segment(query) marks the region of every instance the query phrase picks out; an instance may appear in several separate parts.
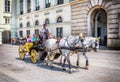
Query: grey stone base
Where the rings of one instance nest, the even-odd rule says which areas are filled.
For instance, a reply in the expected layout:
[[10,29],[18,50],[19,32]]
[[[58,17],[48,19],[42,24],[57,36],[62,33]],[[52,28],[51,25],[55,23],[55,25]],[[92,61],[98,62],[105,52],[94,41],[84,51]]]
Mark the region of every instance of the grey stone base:
[[120,38],[118,39],[108,39],[107,42],[107,46],[113,48],[120,48]]

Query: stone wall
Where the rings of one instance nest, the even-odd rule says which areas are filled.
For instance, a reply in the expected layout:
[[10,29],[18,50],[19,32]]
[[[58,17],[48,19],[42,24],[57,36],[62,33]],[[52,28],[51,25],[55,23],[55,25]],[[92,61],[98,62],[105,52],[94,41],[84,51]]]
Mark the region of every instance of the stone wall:
[[91,19],[90,21],[89,16],[91,16],[92,12],[97,9],[101,9],[100,8],[106,11],[107,15],[107,42],[108,40],[107,45],[109,47],[120,47],[120,45],[117,44],[120,44],[119,31],[120,27],[119,29],[119,18],[120,8],[120,4],[115,2],[112,0],[77,0],[71,3],[71,10],[72,14],[71,12],[72,18],[72,34],[74,34],[75,35],[80,33],[80,32],[84,34],[84,36],[86,36],[90,35],[90,30],[88,29],[91,29],[91,24],[90,26]]

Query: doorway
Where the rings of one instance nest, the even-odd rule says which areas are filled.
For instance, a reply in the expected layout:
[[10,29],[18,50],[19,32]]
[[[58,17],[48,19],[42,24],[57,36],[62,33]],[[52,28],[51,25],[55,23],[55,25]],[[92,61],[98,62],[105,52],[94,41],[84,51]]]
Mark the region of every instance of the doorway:
[[8,30],[6,30],[2,32],[2,42],[3,44],[7,43],[11,43],[11,32]]
[[108,46],[107,45],[107,15],[106,11],[100,8],[101,9],[97,9],[92,12],[91,17],[91,30],[92,36],[96,37],[100,37],[100,45]]

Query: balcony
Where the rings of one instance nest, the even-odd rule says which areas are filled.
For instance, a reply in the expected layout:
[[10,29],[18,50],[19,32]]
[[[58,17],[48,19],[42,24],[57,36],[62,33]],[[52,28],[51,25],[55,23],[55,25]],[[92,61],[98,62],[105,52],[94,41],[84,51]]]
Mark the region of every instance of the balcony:
[[51,4],[52,3],[47,3],[46,5],[45,3],[45,8],[49,8]]

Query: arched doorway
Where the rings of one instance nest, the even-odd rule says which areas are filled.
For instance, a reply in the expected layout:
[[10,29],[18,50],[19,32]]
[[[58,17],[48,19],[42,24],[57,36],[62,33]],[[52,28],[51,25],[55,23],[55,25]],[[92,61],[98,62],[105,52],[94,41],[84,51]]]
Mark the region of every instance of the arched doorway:
[[106,47],[107,43],[107,14],[105,10],[101,8],[99,8],[95,10],[91,13],[91,19],[90,17],[91,21],[91,25],[90,23],[91,27],[91,35],[95,37],[101,37],[100,41],[100,45],[105,45]]
[[11,32],[8,30],[6,30],[2,32],[2,43],[10,43],[11,41]]

